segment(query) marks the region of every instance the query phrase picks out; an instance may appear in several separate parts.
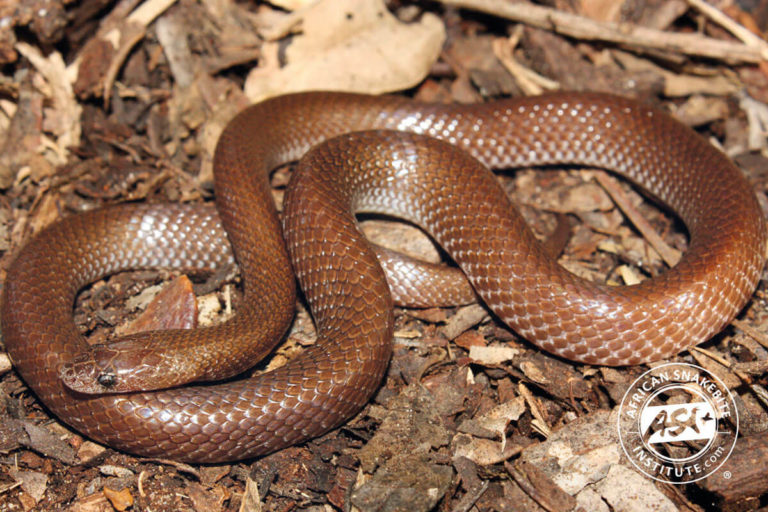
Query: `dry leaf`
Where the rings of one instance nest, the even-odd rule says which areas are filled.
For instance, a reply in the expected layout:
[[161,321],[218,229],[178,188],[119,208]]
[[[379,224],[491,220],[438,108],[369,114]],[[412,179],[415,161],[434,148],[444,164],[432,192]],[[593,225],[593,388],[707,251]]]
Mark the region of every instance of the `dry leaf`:
[[263,57],[273,61],[251,72],[246,80],[245,91],[250,100],[256,102],[275,95],[306,90],[341,90],[378,94],[412,87],[424,78],[438,57],[445,39],[445,30],[441,20],[431,13],[425,13],[418,22],[407,24],[401,23],[388,11],[382,0],[323,0],[307,9],[302,18],[302,34],[294,37],[285,54],[286,65],[279,66],[277,60],[277,43],[273,44],[271,56],[266,44]]
[[475,362],[486,365],[497,365],[507,361],[511,360],[520,353],[520,350],[512,347],[504,346],[471,346],[469,350],[469,357]]
[[43,473],[32,471],[22,471],[12,468],[9,471],[10,476],[17,482],[19,482],[22,489],[37,502],[43,498],[47,488],[47,476]]
[[495,464],[507,459],[519,449],[515,446],[509,446],[504,449],[503,443],[482,438],[476,438],[466,434],[461,433],[454,436],[452,441],[453,453],[454,458],[462,456],[467,458],[479,465],[484,466]]
[[650,479],[626,467],[616,464],[611,467],[606,477],[594,486],[614,510],[652,510],[660,512],[673,512],[679,510],[669,498],[662,493]]
[[[481,427],[494,432],[504,441],[507,425],[512,421],[516,421],[522,414],[525,410],[525,399],[521,396],[518,397],[494,407],[484,414],[474,419]],[[505,444],[502,441],[502,450]]]
[[554,188],[543,193],[540,200],[542,204],[551,210],[566,213],[601,211],[606,211],[612,209],[614,205],[610,198],[600,186],[594,183],[584,183],[564,190],[561,188]]
[[397,221],[378,219],[367,219],[360,223],[360,228],[368,240],[377,245],[400,252],[415,258],[434,263],[438,263],[442,260],[435,245],[427,235],[417,227]]
[[194,505],[195,510],[211,512],[215,512],[223,510],[223,505],[225,500],[229,499],[229,494],[225,492],[224,488],[219,486],[210,489],[196,482],[188,482],[185,491]]
[[115,331],[120,335],[126,335],[150,330],[173,329],[191,329],[197,327],[197,305],[191,282],[188,277],[182,275],[174,280],[157,293],[140,316]]
[[727,119],[729,115],[729,107],[726,99],[701,95],[694,95],[689,98],[682,104],[675,108],[673,114],[677,119],[690,126],[701,126],[716,121]]

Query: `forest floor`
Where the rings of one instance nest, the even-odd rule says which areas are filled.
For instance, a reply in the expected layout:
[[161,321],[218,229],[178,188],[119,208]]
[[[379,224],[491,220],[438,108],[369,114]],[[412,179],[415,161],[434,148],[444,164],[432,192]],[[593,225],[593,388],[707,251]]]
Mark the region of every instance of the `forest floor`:
[[[768,46],[761,37],[768,26],[768,1],[705,3],[701,0],[554,0],[539,4],[501,0],[388,1],[376,0],[284,0],[267,3],[224,0],[4,0],[0,8],[0,284],[18,248],[47,225],[79,212],[121,202],[211,202],[214,196],[212,155],[220,132],[233,115],[251,103],[283,93],[315,89],[401,94],[424,101],[471,103],[558,90],[611,92],[659,107],[707,138],[736,162],[753,187],[764,211],[768,210]],[[255,460],[215,465],[195,465],[132,456],[88,440],[51,416],[1,354],[0,366],[0,512],[20,510],[112,511],[386,511],[723,510],[755,510],[768,505],[768,391],[768,293],[764,273],[751,302],[720,335],[667,361],[694,364],[716,375],[732,395],[739,422],[722,420],[721,427],[740,436],[724,465],[706,479],[693,482],[658,483],[640,472],[620,448],[617,430],[620,403],[636,379],[657,364],[613,368],[584,365],[550,356],[515,334],[482,305],[425,309],[397,308],[393,356],[382,387],[357,416],[324,436]],[[497,176],[538,236],[546,238],[565,215],[571,233],[559,260],[566,269],[593,281],[627,285],[661,274],[689,243],[682,223],[627,184],[594,169],[514,169]],[[192,290],[176,272],[142,270],[108,277],[87,287],[79,296],[73,315],[83,334],[94,344],[139,327],[157,294],[187,304]],[[195,287],[201,324],[221,322],[236,313],[242,285],[233,270]],[[391,220],[367,219],[362,226],[369,238],[434,261],[443,255],[419,229]],[[302,301],[285,344],[257,372],[282,365],[314,340],[314,326]],[[273,194],[279,209],[292,170],[285,167],[272,176]],[[675,445],[678,458],[698,450],[695,442]]]

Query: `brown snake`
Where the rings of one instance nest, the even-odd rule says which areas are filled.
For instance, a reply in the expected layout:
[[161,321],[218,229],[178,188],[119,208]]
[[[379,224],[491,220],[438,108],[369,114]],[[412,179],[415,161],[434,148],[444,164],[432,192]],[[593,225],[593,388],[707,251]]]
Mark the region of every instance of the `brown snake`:
[[[744,176],[728,159],[699,136],[658,110],[612,96],[564,93],[469,106],[426,105],[399,98],[326,93],[283,96],[253,106],[236,117],[223,132],[215,156],[216,200],[244,279],[244,299],[236,318],[220,326],[190,331],[165,331],[139,335],[172,352],[190,338],[199,359],[212,361],[214,369],[194,379],[218,379],[248,367],[254,354],[268,351],[290,324],[294,306],[294,281],[267,179],[270,170],[305,153],[312,145],[334,136],[362,129],[406,130],[444,139],[494,168],[566,163],[607,168],[628,178],[671,207],[690,230],[690,247],[676,268],[634,287],[611,287],[578,279],[547,258],[519,216],[512,212],[494,177],[463,153],[440,141],[388,131],[346,135],[311,151],[296,171],[286,202],[285,232],[294,267],[318,325],[319,341],[280,369],[257,377],[212,385],[92,397],[67,391],[59,377],[59,368],[87,349],[72,319],[72,303],[79,288],[106,274],[135,267],[171,267],[186,270],[210,270],[232,259],[223,230],[211,208],[177,205],[124,205],[70,217],[41,232],[19,253],[6,278],[2,309],[3,340],[20,375],[54,414],[91,438],[131,453],[200,462],[228,461],[261,455],[318,435],[342,423],[362,407],[379,384],[388,363],[393,325],[392,301],[382,271],[354,223],[351,211],[394,213],[425,227],[462,268],[486,304],[516,331],[545,350],[576,361],[612,365],[635,364],[667,357],[707,339],[723,328],[749,300],[763,267],[766,231],[758,203]],[[234,352],[236,363],[217,373],[214,353]],[[162,359],[149,350],[132,362],[147,370]],[[118,380],[130,370],[109,359]],[[341,167],[330,172],[310,172],[312,165]]]

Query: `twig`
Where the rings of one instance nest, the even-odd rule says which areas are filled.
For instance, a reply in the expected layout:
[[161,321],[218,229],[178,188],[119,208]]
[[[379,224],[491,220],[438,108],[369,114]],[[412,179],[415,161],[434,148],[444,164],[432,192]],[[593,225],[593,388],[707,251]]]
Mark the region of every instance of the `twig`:
[[731,323],[736,327],[752,338],[758,343],[765,348],[768,349],[768,335],[750,325],[742,320],[734,319]]
[[680,259],[680,252],[666,244],[645,219],[631,204],[623,190],[619,187],[617,182],[613,178],[603,171],[596,171],[595,174],[597,180],[600,184],[612,198],[616,204],[643,236],[648,243],[655,249],[666,263],[671,267],[675,265]]
[[145,27],[147,26],[176,2],[176,0],[147,0],[139,6],[127,17],[126,21],[138,24]]
[[737,369],[727,360],[715,352],[696,346],[693,347],[690,347],[689,351],[692,357],[703,366],[701,357],[696,354],[700,354],[718,363],[735,374],[741,382],[750,383],[753,381],[750,376],[742,371]]
[[102,39],[118,41],[115,46],[116,50],[105,74],[102,92],[105,106],[109,106],[112,87],[120,69],[135,45],[144,38],[147,26],[174,4],[178,0],[146,0],[131,13],[127,16],[121,25],[102,35]]
[[134,23],[127,23],[121,32],[121,43],[110,62],[104,77],[104,84],[102,93],[104,100],[105,108],[108,108],[111,98],[111,90],[117,78],[117,76],[125,61],[130,54],[134,46],[140,42],[146,34],[146,28]]
[[718,9],[702,0],[687,0],[689,4],[711,20],[727,30],[737,38],[750,47],[756,48],[760,50],[763,59],[768,59],[768,44],[755,34],[742,25],[738,23]]
[[506,69],[515,79],[520,87],[526,95],[536,95],[540,94],[546,90],[556,90],[560,88],[559,83],[543,76],[524,66],[517,61],[514,56],[513,51],[519,40],[520,30],[523,26],[517,24],[512,34],[507,40],[501,39],[494,39],[492,47],[495,55]]
[[765,58],[762,49],[741,43],[720,40],[692,33],[676,33],[648,28],[625,23],[598,22],[590,18],[526,3],[515,3],[504,0],[439,0],[444,4],[476,10],[558,33],[581,40],[600,40],[628,46],[638,49],[672,51],[682,54],[716,59],[728,63],[758,63]]
[[475,504],[479,499],[487,490],[489,486],[489,482],[485,479],[478,487],[470,489],[467,493],[452,510],[452,512],[467,512],[474,507]]
[[752,384],[750,388],[761,403],[762,402],[764,406],[768,407],[768,391],[763,387],[758,385]]

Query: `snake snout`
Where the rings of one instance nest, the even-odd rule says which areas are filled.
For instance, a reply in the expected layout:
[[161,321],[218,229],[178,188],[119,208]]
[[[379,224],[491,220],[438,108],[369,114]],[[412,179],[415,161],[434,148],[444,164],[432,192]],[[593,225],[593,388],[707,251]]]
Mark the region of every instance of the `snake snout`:
[[150,391],[178,386],[196,380],[192,375],[170,376],[159,357],[151,347],[138,346],[130,340],[106,345],[95,345],[85,352],[78,355],[72,361],[61,366],[59,376],[65,386],[74,391],[85,394],[105,394]]

